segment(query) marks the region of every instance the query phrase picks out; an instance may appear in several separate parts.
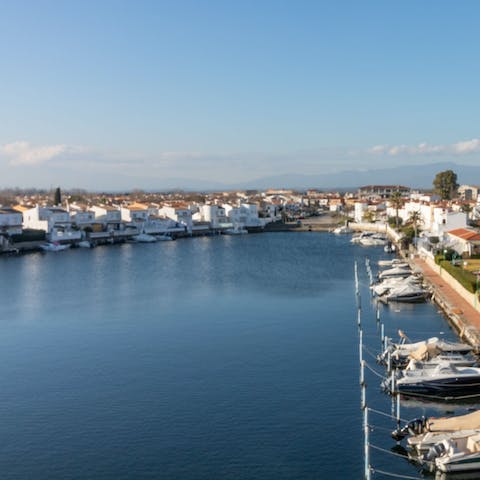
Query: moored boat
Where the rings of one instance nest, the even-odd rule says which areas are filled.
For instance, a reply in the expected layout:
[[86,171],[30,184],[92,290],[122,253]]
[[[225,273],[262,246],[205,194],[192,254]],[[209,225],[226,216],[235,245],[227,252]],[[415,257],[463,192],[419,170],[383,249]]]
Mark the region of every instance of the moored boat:
[[47,243],[41,244],[40,247],[43,251],[50,252],[57,252],[65,250],[71,247],[70,246],[69,244],[61,244],[57,242],[49,242]]

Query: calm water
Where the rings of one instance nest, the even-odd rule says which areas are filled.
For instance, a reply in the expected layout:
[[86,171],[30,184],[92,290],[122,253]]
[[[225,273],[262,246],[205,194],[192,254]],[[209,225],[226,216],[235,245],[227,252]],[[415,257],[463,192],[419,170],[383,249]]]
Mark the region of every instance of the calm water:
[[[363,466],[356,317],[352,264],[357,258],[361,275],[366,343],[372,352],[380,346],[374,312],[369,302],[364,260],[366,255],[376,262],[383,250],[350,246],[349,238],[317,233],[277,233],[245,236],[189,239],[148,245],[126,245],[0,259],[0,379],[0,466],[2,479],[125,479],[129,478],[194,479],[293,479],[362,478]],[[416,339],[441,331],[452,337],[444,321],[431,304],[398,309],[382,309],[381,317],[391,335],[400,327]],[[377,467],[415,476],[416,469],[401,459],[372,452],[372,461]],[[383,411],[391,411],[390,399],[379,392],[377,377],[369,379],[369,403]],[[384,429],[393,426],[386,418],[371,419],[380,428],[372,433],[373,441],[388,448],[393,445]],[[407,418],[432,410],[428,407],[408,406],[402,412]]]

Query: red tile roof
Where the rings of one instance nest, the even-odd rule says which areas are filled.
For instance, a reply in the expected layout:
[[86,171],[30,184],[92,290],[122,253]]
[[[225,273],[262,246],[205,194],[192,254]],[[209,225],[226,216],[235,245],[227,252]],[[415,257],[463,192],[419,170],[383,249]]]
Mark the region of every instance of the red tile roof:
[[476,232],[476,231],[463,228],[459,228],[461,229],[457,229],[449,231],[447,233],[453,236],[455,236],[464,240],[471,241],[480,241],[480,233]]

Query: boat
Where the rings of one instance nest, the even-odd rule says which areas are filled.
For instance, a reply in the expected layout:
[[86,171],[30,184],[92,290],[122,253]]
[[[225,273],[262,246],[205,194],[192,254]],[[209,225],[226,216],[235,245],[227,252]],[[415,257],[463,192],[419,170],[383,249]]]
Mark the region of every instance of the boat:
[[404,376],[396,381],[394,387],[395,391],[391,392],[391,387],[389,381],[385,386],[390,389],[390,393],[398,393],[411,396],[433,397],[446,400],[457,397],[480,395],[480,368],[474,367],[458,367],[448,362],[440,362],[434,369],[430,370],[426,369],[417,371],[415,375],[409,374]]
[[394,343],[388,340],[387,345],[383,352],[377,358],[378,362],[385,365],[390,361],[393,367],[397,368],[401,368],[406,366],[411,358],[419,360],[427,360],[435,357],[441,354],[466,354],[472,352],[472,346],[458,342],[450,342],[442,340],[437,337],[432,337],[424,341],[412,343],[405,343],[406,336],[401,331],[402,339],[401,343]]
[[165,233],[161,235],[159,235],[156,237],[157,241],[173,241],[174,239],[171,234]]
[[373,236],[373,233],[371,232],[361,232],[361,233],[354,235],[350,241],[351,243],[358,244],[362,243],[364,240]]
[[412,275],[412,270],[411,272],[410,268],[404,267],[399,267],[397,266],[392,268],[384,270],[378,274],[379,279],[382,279],[390,277],[407,277],[411,275]]
[[334,229],[333,232],[335,234],[349,234],[354,233],[354,230],[350,228],[346,225],[342,225],[344,226],[340,226]]
[[46,242],[48,243],[41,244],[40,247],[43,251],[50,252],[57,252],[65,250],[69,248],[70,248],[70,244],[61,244],[58,242]]
[[480,433],[477,432],[469,436],[465,436],[457,438],[447,438],[432,447],[425,456],[425,462],[428,466],[430,471],[438,471],[446,473],[453,472],[468,472],[480,470]]
[[375,295],[380,296],[387,294],[391,290],[398,287],[403,286],[409,285],[414,286],[419,286],[420,280],[415,276],[412,275],[408,277],[388,277],[376,284],[371,286],[372,291]]
[[403,427],[392,432],[392,437],[396,440],[401,440],[408,436],[414,437],[428,433],[437,433],[454,432],[472,429],[480,429],[480,410],[475,411],[467,414],[448,417],[424,417],[414,419],[408,422]]
[[395,245],[390,242],[388,242],[384,247],[384,252],[387,253],[394,253],[396,249]]
[[157,241],[157,240],[154,236],[143,233],[141,233],[139,234],[132,237],[132,238],[135,242],[144,243],[153,243]]
[[364,246],[382,246],[386,245],[387,241],[386,237],[383,235],[377,234],[373,234],[371,235],[370,235],[360,239],[359,243]]
[[400,259],[396,258],[395,259],[389,260],[379,260],[377,264],[381,267],[409,267],[408,263]]
[[426,455],[432,447],[445,440],[455,440],[480,433],[480,429],[470,429],[466,430],[433,432],[428,432],[418,435],[411,436],[407,440],[407,448],[409,449],[411,458],[417,461]]
[[430,294],[426,289],[417,284],[413,284],[409,283],[409,284],[400,285],[392,287],[389,291],[379,297],[379,300],[386,303],[392,302],[411,303],[420,303],[426,301]]
[[78,244],[75,245],[81,248],[91,248],[93,247],[92,243],[86,240],[76,243]]

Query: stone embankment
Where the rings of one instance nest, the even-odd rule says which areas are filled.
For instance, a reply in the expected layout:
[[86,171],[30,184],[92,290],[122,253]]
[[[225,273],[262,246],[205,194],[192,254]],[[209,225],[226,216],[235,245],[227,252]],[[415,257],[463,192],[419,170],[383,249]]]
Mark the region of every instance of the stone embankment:
[[413,269],[421,274],[433,293],[432,299],[441,309],[451,324],[457,331],[461,339],[467,342],[474,347],[476,353],[480,353],[480,302],[477,296],[469,292],[454,278],[445,270],[435,263],[428,252],[424,252],[422,255],[414,254],[402,250],[400,244],[401,236],[386,224],[370,224],[352,223],[350,228],[363,231],[373,231],[385,233],[391,241],[395,244],[400,255],[408,261]]
[[437,305],[441,308],[451,323],[457,331],[460,337],[474,347],[477,353],[480,353],[480,305],[474,294],[467,291],[446,271],[442,270],[440,266],[436,265],[432,259],[415,256],[409,260],[413,268],[421,273],[425,281],[429,286],[433,293],[433,299]]

